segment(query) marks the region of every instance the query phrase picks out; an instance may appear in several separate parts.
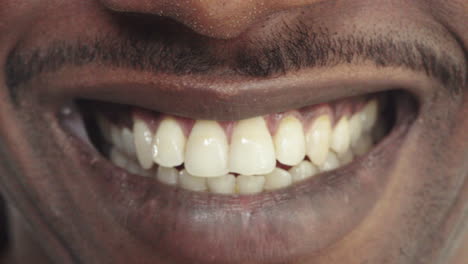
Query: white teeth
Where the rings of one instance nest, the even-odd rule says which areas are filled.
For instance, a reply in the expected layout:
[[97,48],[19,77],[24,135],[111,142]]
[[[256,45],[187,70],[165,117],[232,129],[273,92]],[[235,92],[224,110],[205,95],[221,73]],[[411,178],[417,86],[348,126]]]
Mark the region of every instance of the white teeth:
[[206,177],[214,177],[224,175],[228,173],[228,141],[225,132],[218,122],[201,120],[196,122],[190,134],[187,144],[185,158],[185,169],[191,174],[195,176]]
[[373,144],[372,136],[370,134],[366,133],[364,133],[356,142],[352,147],[353,153],[359,156],[360,156],[368,152],[371,148]]
[[318,168],[314,166],[311,162],[307,161],[302,161],[302,162],[295,166],[289,169],[289,173],[291,174],[292,180],[293,182],[297,182],[303,180],[312,176],[318,173]]
[[361,114],[360,113],[356,113],[354,114],[353,114],[349,121],[350,140],[351,144],[354,144],[359,138],[361,136],[362,128]]
[[234,194],[236,189],[236,180],[235,176],[231,174],[226,175],[212,178],[208,178],[207,181],[208,187],[210,191],[210,192],[214,193],[225,194]]
[[197,177],[189,174],[186,170],[182,170],[179,175],[179,183],[181,187],[188,190],[197,191],[206,191],[207,187],[206,178],[201,177]]
[[152,158],[155,162],[161,166],[168,167],[173,167],[181,165],[184,161],[184,155],[186,140],[186,138],[180,126],[177,121],[171,118],[166,118],[162,120],[152,141]]
[[178,169],[159,166],[157,170],[157,176],[156,174],[157,179],[163,183],[170,185],[177,185],[178,181],[178,173],[179,175]]
[[110,152],[110,160],[117,166],[121,168],[125,168],[128,159],[118,150],[114,147],[113,147]]
[[350,141],[350,133],[349,124],[348,120],[346,116],[343,116],[338,122],[333,130],[331,138],[331,142],[330,146],[335,152],[339,154],[344,153],[349,149]]
[[274,148],[272,140],[264,119],[260,117],[248,119],[239,121],[235,126],[232,134],[229,161],[229,171],[232,172],[247,175],[266,174],[271,172],[276,167],[276,162]]
[[279,168],[275,168],[271,173],[264,175],[265,179],[264,188],[266,190],[272,190],[277,189],[288,186],[292,183],[292,178],[289,172],[285,170]]
[[330,151],[327,156],[323,164],[320,166],[320,170],[323,171],[329,171],[338,168],[340,165],[340,163],[335,153],[331,151]]
[[374,125],[376,123],[378,111],[378,106],[377,101],[378,100],[374,99],[370,101],[369,101],[360,112],[361,119],[362,125],[362,130],[365,131],[369,131]]
[[239,194],[253,194],[262,192],[265,181],[265,177],[263,176],[243,175],[239,175],[236,179],[237,190]]
[[134,135],[135,146],[136,150],[137,158],[141,166],[145,169],[149,169],[153,166],[152,151],[152,142],[153,136],[150,130],[144,121],[139,119],[135,119],[133,127]]
[[328,154],[329,150],[331,130],[331,121],[329,115],[322,115],[313,122],[306,135],[307,147],[307,154],[310,160],[317,165],[321,165],[325,160]]
[[123,150],[129,155],[135,155],[136,151],[135,148],[133,132],[129,129],[128,128],[124,128],[122,131],[121,136],[122,140]]
[[277,131],[274,137],[276,156],[277,160],[283,164],[293,166],[298,164],[304,159],[305,153],[305,138],[302,123],[296,118],[292,116],[287,116],[281,120]]
[[135,162],[128,160],[127,164],[125,165],[125,169],[131,173],[133,174],[137,174],[144,175],[144,170]]

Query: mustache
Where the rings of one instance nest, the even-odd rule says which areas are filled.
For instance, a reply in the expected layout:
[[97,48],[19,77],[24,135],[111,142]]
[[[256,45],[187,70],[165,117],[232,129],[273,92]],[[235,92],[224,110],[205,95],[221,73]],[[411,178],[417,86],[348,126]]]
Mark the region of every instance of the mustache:
[[166,27],[157,28],[148,26],[133,28],[123,28],[119,34],[102,34],[94,39],[70,41],[71,40],[53,41],[45,48],[25,49],[18,45],[7,56],[5,71],[6,83],[13,101],[17,102],[20,88],[41,74],[55,72],[67,66],[83,67],[89,64],[99,64],[110,67],[123,68],[139,71],[180,75],[201,75],[218,72],[261,78],[280,75],[306,68],[321,67],[331,67],[342,64],[350,64],[362,62],[372,62],[378,67],[402,67],[423,73],[438,80],[454,94],[459,94],[466,85],[467,72],[466,65],[466,53],[462,62],[441,49],[437,50],[422,41],[406,41],[398,40],[389,35],[384,36],[340,35],[333,34],[326,28],[314,28],[299,21],[291,25],[284,23],[279,29],[268,36],[250,38],[245,48],[232,50],[226,49],[227,56],[219,56],[200,36],[190,37],[192,33],[182,32]]

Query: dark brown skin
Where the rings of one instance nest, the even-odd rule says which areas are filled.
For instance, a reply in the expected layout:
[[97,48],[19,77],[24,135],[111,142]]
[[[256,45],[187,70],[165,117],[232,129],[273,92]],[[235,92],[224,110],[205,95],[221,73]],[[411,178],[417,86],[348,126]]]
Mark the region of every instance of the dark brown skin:
[[[468,259],[468,108],[467,64],[468,36],[468,2],[464,0],[351,0],[347,1],[319,0],[218,0],[35,0],[0,0],[0,191],[8,206],[10,242],[0,263],[288,263],[292,264],[369,263],[438,263],[461,264]],[[273,193],[243,198],[229,198],[174,190],[138,176],[117,171],[98,153],[62,127],[58,108],[77,97],[124,103],[192,118],[237,119],[300,107],[350,96],[396,88],[411,92],[419,102],[419,113],[402,112],[399,128],[368,156],[355,165]],[[369,58],[335,65],[302,67],[271,75],[257,76],[237,74],[235,54],[246,49],[245,57],[252,56],[267,43],[257,40],[285,34],[283,24],[293,27],[299,23],[315,30],[326,28],[326,34],[377,39],[387,37],[397,41],[417,41],[423,43],[451,62],[457,70],[460,81],[445,83],[434,77],[408,67],[378,66]],[[47,49],[53,41],[71,42],[93,39],[107,35],[122,40],[128,36],[118,34],[123,27],[129,32],[170,31],[174,46],[194,43],[221,61],[211,71],[183,73],[143,71],[97,63],[80,66],[64,66],[60,70],[41,73],[16,87],[16,99],[11,96],[7,66],[13,49],[28,53],[38,48]]]

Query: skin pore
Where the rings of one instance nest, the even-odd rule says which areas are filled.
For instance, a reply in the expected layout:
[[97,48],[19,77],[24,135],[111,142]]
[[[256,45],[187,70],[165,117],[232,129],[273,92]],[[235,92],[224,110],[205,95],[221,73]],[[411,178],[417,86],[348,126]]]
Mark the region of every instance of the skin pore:
[[[289,263],[293,264],[362,263],[463,263],[468,245],[468,106],[467,65],[468,31],[466,27],[468,4],[465,0],[386,0],[293,0],[233,0],[171,0],[2,0],[0,4],[0,191],[8,218],[8,242],[3,251],[1,263],[166,263]],[[369,154],[347,168],[319,175],[317,179],[262,195],[237,197],[209,195],[171,189],[140,176],[117,172],[111,163],[77,134],[72,119],[79,115],[73,100],[84,99],[124,104],[193,119],[236,120],[324,103],[344,98],[389,90],[405,91],[413,97],[414,106],[401,107],[396,129]]]

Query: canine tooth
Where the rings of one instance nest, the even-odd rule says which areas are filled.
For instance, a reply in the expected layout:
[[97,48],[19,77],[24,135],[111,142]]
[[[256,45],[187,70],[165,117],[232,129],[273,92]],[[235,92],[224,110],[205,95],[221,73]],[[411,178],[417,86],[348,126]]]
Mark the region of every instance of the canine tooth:
[[338,153],[338,158],[340,162],[341,166],[349,164],[353,159],[354,157],[353,153],[350,148],[345,153],[339,154]]
[[210,192],[214,193],[225,194],[231,194],[235,193],[236,181],[236,180],[235,176],[231,174],[227,174],[222,176],[209,178],[207,180],[207,184],[210,191]]
[[229,158],[229,171],[245,175],[266,174],[271,172],[276,167],[276,162],[273,142],[270,134],[263,117],[256,117],[239,121],[235,126],[232,134]]
[[197,177],[189,174],[186,170],[182,170],[179,175],[179,185],[183,188],[188,190],[197,191],[206,191],[207,189],[206,178],[201,177]]
[[349,121],[350,140],[351,144],[355,143],[359,138],[361,135],[362,129],[362,125],[361,116],[360,112],[353,114]]
[[330,146],[336,153],[341,154],[339,153],[344,153],[349,149],[350,141],[350,135],[349,122],[347,117],[343,116],[338,122],[333,130],[331,137],[331,142]]
[[378,104],[376,99],[372,99],[374,100],[369,101],[360,112],[362,124],[362,127],[363,131],[369,131],[374,125],[376,123],[378,110]]
[[318,171],[317,167],[312,164],[311,162],[307,161],[302,161],[302,162],[295,166],[289,169],[289,173],[291,174],[292,180],[293,182],[297,182],[310,177],[318,173]]
[[353,153],[359,156],[360,156],[366,153],[372,148],[373,142],[372,137],[369,133],[365,133],[360,137],[352,147]]
[[161,182],[170,185],[177,185],[178,179],[178,173],[177,169],[168,167],[159,166],[157,170],[156,178]]
[[275,148],[276,154],[276,159],[283,164],[292,166],[298,164],[304,159],[305,155],[305,138],[303,130],[302,123],[296,118],[292,116],[287,116],[281,120],[277,131],[274,137]]
[[311,161],[315,164],[320,166],[325,160],[329,151],[330,140],[331,130],[331,121],[329,115],[322,115],[315,120],[309,129],[306,135],[307,149],[307,155]]
[[165,118],[160,124],[152,142],[152,147],[153,161],[162,166],[167,167],[174,167],[180,165],[184,162],[184,155],[186,140],[186,138],[180,126],[177,121],[171,118]]
[[225,133],[221,126],[215,121],[198,120],[193,127],[187,142],[185,156],[185,168],[191,175],[202,177],[214,177],[224,175],[228,173],[228,141]]
[[266,190],[272,190],[277,189],[288,186],[292,183],[292,178],[289,172],[285,170],[279,168],[275,168],[271,173],[264,175],[265,179],[264,188]]
[[335,153],[331,151],[330,151],[327,156],[323,164],[320,166],[320,170],[323,171],[329,171],[335,169],[340,166],[340,163]]
[[152,140],[153,138],[152,133],[144,121],[139,119],[135,119],[133,125],[134,141],[137,157],[140,164],[144,169],[148,169],[152,167],[153,163],[152,152]]
[[125,168],[128,160],[121,152],[114,147],[113,147],[110,152],[110,159],[112,162],[112,163],[121,168]]
[[236,184],[238,193],[241,194],[251,194],[260,193],[263,189],[263,188],[265,181],[265,177],[263,176],[243,175],[239,175],[236,179]]
[[136,151],[135,148],[133,132],[129,129],[127,128],[123,128],[121,135],[122,142],[123,146],[123,151],[124,149],[126,153],[130,155],[135,155]]

